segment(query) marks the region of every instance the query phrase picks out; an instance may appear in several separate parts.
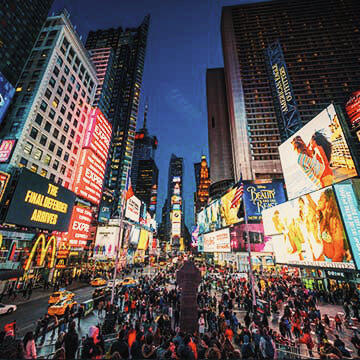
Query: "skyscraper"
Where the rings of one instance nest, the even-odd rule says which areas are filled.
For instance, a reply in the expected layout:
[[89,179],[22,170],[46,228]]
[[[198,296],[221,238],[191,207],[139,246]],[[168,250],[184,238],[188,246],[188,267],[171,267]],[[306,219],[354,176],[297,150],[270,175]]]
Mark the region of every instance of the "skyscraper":
[[202,208],[206,206],[209,198],[210,176],[210,170],[207,164],[206,156],[202,156],[200,163],[195,163],[194,165],[196,184],[196,191],[194,194],[194,215],[196,221],[196,215]]
[[206,76],[207,109],[208,115],[208,138],[210,159],[211,175],[210,196],[214,198],[221,195],[226,189],[232,185],[234,181],[233,168],[233,164],[230,135],[230,130],[224,71],[223,67],[214,69],[207,69]]
[[11,84],[15,86],[40,30],[45,20],[54,0],[13,1],[11,0],[1,0],[1,7],[0,43],[0,71]]
[[8,159],[4,159],[0,165],[0,170],[10,170],[14,167],[25,167],[67,188],[71,188],[75,177],[75,171],[93,100],[97,84],[96,72],[87,52],[69,19],[69,14],[65,11],[59,15],[48,17],[43,26],[18,82],[17,88],[12,107],[5,125],[0,135],[2,139],[12,139],[12,147],[9,151]]
[[[144,120],[142,128],[135,134],[135,141],[132,162],[131,173],[131,177],[132,187],[136,193],[137,187],[137,183],[139,172],[139,162],[143,160],[146,161],[155,160],[155,152],[157,148],[158,142],[156,136],[150,136],[147,127],[147,120],[148,106],[146,103],[144,114]],[[154,163],[156,168],[155,161]]]
[[257,179],[282,176],[277,147],[280,143],[278,120],[274,105],[277,100],[273,97],[267,66],[266,49],[278,40],[281,45],[301,120],[305,124],[332,101],[344,104],[349,94],[360,88],[360,33],[359,24],[360,3],[356,0],[319,0],[315,1],[309,0],[277,0],[275,1],[233,6],[223,8],[221,26],[227,96],[229,108],[230,126],[235,175],[237,181],[242,173],[244,179]]
[[116,29],[112,28],[105,30],[90,31],[86,43],[86,48],[91,50],[111,47],[114,52],[114,60],[113,65],[115,78],[111,95],[111,103],[109,115],[109,119],[112,123],[113,129],[113,136],[109,156],[107,171],[105,179],[105,191],[110,190],[113,200],[112,212],[116,211],[120,206],[119,200],[121,191],[125,188],[127,174],[130,170],[132,160],[138,111],[144,64],[145,54],[150,17],[149,15],[144,18],[142,23],[139,27],[126,29],[124,30],[120,27]]

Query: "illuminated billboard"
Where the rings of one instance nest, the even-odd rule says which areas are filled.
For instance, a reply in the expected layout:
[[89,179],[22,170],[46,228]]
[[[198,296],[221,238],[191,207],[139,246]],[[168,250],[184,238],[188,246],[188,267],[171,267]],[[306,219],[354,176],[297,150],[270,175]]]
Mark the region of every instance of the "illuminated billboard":
[[16,143],[16,140],[14,139],[4,139],[6,140],[1,140],[0,147],[0,163],[5,163],[9,162],[10,159]]
[[112,129],[111,125],[104,116],[101,111],[97,108],[93,108],[90,113],[89,118],[88,126],[84,136],[84,140],[82,148],[88,149],[92,149],[95,154],[104,162],[106,162],[111,139]]
[[108,258],[115,259],[117,250],[117,246],[119,239],[119,234],[120,228],[117,226],[99,226],[97,229],[95,244],[94,251],[94,257],[97,258],[104,258],[102,259]]
[[306,265],[335,268],[354,268],[348,241],[337,204],[334,192],[331,186],[330,186],[265,210],[262,212],[264,228],[264,233],[272,237],[271,241],[276,260],[279,263],[298,265]]
[[338,202],[344,224],[347,234],[349,242],[351,246],[352,253],[354,261],[358,270],[360,270],[360,211],[359,207],[360,201],[360,179],[352,179],[334,185],[334,189]]
[[221,200],[219,199],[213,202],[207,206],[201,211],[197,215],[197,222],[199,226],[199,233],[203,234],[204,233],[217,230],[222,228],[222,221],[220,209],[221,209]]
[[92,213],[89,209],[76,205],[73,208],[73,210],[69,226],[68,232],[63,235],[63,241],[67,243],[71,247],[75,247],[77,248],[86,246],[90,235],[90,227],[92,219]]
[[221,197],[221,207],[220,212],[222,220],[222,225],[227,226],[238,223],[241,221],[242,214],[241,213],[242,196],[243,192],[243,187],[241,183],[237,183],[239,184],[234,185],[231,190]]
[[140,219],[141,201],[140,199],[139,199],[134,195],[128,199],[126,203],[125,217],[133,221],[138,223]]
[[62,186],[56,185],[49,180],[28,170],[23,168],[21,173],[8,210],[5,221],[7,223],[29,227],[33,227],[55,231],[67,231],[75,200],[75,194]]
[[130,235],[130,244],[136,246],[138,246],[137,245],[139,241],[140,233],[140,228],[134,226],[131,228]]
[[274,180],[266,182],[262,182],[244,181],[244,196],[243,196],[247,219],[250,221],[254,221],[258,222],[262,220],[261,212],[266,209],[282,203],[286,201],[285,191],[284,188],[284,184],[282,180]]
[[140,233],[140,237],[137,249],[140,250],[146,250],[148,246],[149,242],[149,232],[146,230],[141,228]]
[[6,79],[0,71],[0,123],[1,123],[4,117],[9,106],[14,95],[15,91],[14,87]]
[[82,149],[76,170],[74,183],[73,186],[73,190],[75,194],[89,201],[95,205],[99,205],[101,199],[103,182],[105,171],[105,163],[100,158],[95,155],[91,149]]
[[301,128],[302,124],[291,83],[282,49],[279,41],[277,41],[270,45],[266,50],[271,77],[272,89],[277,100],[276,107],[277,112],[281,116],[281,120],[278,121],[282,140],[285,140]]
[[353,128],[357,128],[360,124],[360,90],[354,92],[346,103],[345,108],[349,118],[350,123]]
[[231,251],[230,242],[230,237],[229,228],[225,228],[214,232],[208,233],[203,235],[203,251],[206,252],[229,252]]
[[3,172],[0,171],[0,203],[2,199],[6,189],[8,182],[10,178],[10,174]]
[[330,105],[285,142],[279,146],[279,152],[287,191],[289,199],[317,190],[357,175],[354,163],[337,115],[334,105]]

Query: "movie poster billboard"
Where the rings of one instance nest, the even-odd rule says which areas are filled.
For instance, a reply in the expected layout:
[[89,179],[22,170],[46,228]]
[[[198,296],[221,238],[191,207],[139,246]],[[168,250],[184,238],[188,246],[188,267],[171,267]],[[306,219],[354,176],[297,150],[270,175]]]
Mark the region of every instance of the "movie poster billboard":
[[242,190],[242,186],[239,182],[238,184],[234,185],[232,189],[223,196],[221,198],[221,204],[220,213],[222,221],[222,225],[223,227],[235,224],[240,222],[243,215],[241,210],[242,198],[241,194]]
[[230,237],[229,228],[225,228],[214,232],[208,233],[203,235],[203,251],[206,252],[229,252],[231,251],[230,244]]
[[285,142],[279,146],[279,152],[289,200],[316,190],[317,190],[357,175],[354,163],[337,115],[334,105],[331,104],[319,114]]
[[207,206],[201,211],[197,214],[197,222],[199,225],[199,232],[204,233],[214,231],[222,228],[221,207],[221,200],[219,199],[213,202]]
[[360,199],[360,179],[352,179],[334,185],[334,189],[338,202],[341,212],[342,217],[347,234],[349,242],[351,246],[352,253],[354,261],[358,270],[360,270],[360,211],[359,207]]
[[263,210],[277,205],[286,201],[286,197],[284,188],[284,184],[282,180],[271,180],[273,181],[264,182],[244,181],[244,193],[243,198],[246,211],[246,216],[249,222],[260,222],[262,218],[261,214]]
[[264,235],[264,228],[262,223],[258,223],[244,224],[245,223],[235,225],[230,228],[230,239],[231,251],[236,252],[248,252],[248,236],[250,240],[250,248],[252,252],[272,252],[273,250],[270,242],[271,238]]
[[334,268],[345,268],[354,269],[354,264],[352,258],[348,240],[345,231],[332,187],[327,187],[265,210],[262,213],[263,217],[264,231],[265,235],[271,235],[271,241],[277,263],[297,265],[305,265]]

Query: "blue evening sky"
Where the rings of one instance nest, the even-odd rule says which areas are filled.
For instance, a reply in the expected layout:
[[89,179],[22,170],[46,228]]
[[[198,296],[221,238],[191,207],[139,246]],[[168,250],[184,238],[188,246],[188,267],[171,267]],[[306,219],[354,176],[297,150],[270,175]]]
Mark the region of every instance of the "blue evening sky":
[[88,0],[56,0],[51,11],[56,13],[64,7],[70,12],[70,18],[85,42],[87,34],[90,30],[104,29],[112,27],[137,27],[149,12],[151,16],[138,121],[138,128],[142,126],[144,105],[147,96],[149,102],[148,127],[151,134],[158,136],[159,144],[156,156],[156,161],[159,168],[159,187],[157,219],[161,221],[161,211],[166,195],[169,159],[172,153],[184,158],[185,169],[184,180],[184,197],[186,209],[186,222],[190,231],[193,223],[193,194],[195,190],[194,163],[200,161],[202,153],[208,156],[206,93],[205,77],[207,68],[222,67],[223,63],[220,30],[221,8],[228,5],[257,2],[253,0],[106,0],[99,1]]

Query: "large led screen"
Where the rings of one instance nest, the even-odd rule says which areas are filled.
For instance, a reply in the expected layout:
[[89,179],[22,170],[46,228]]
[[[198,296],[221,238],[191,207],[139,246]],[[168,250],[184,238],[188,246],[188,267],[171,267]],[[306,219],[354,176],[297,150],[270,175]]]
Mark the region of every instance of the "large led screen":
[[345,231],[332,187],[327,187],[314,192],[300,197],[263,211],[264,234],[271,235],[272,247],[278,263],[316,266],[334,268],[354,268],[351,253]]
[[198,214],[199,233],[204,233],[214,231],[222,228],[221,208],[221,201],[222,200],[218,199],[206,207],[200,212]]
[[33,227],[55,231],[68,231],[69,222],[71,217],[75,199],[75,194],[62,186],[56,185],[47,179],[24,168],[21,173],[4,222],[29,227]]
[[360,208],[359,210],[360,202],[360,179],[353,179],[334,185],[335,192],[341,212],[344,224],[351,247],[353,258],[355,262],[357,269],[360,270]]
[[13,86],[6,79],[0,71],[0,123],[1,123],[4,117],[13,97],[15,90]]
[[242,184],[238,183],[228,192],[221,198],[221,207],[220,212],[222,220],[222,225],[227,226],[241,222],[241,213],[242,196],[241,194],[243,190]]
[[300,130],[279,146],[280,157],[288,195],[289,199],[317,190],[357,175],[354,163],[337,115],[334,105],[330,105]]

